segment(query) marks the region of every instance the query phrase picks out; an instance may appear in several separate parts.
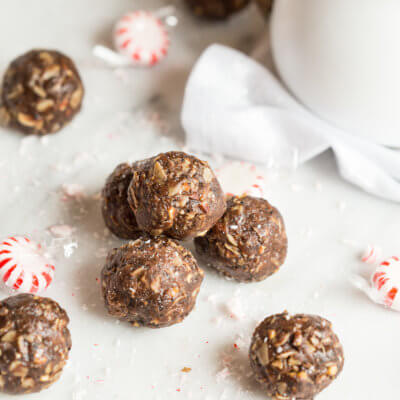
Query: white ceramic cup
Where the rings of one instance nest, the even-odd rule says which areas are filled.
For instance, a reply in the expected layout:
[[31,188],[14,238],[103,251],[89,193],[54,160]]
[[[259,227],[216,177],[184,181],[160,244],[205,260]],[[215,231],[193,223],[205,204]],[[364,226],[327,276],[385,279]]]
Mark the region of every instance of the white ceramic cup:
[[271,23],[271,37],[274,60],[282,79],[297,98],[318,115],[350,133],[358,135],[386,145],[400,147],[400,0],[276,0]]

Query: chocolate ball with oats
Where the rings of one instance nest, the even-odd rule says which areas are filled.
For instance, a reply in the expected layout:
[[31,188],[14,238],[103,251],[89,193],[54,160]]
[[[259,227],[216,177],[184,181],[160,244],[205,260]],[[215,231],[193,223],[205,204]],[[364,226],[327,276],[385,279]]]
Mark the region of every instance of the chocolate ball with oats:
[[121,238],[129,240],[138,238],[141,232],[136,221],[136,218],[128,202],[128,188],[133,176],[133,166],[126,163],[117,166],[113,172],[108,178],[102,192],[102,197],[101,206],[103,218],[107,227],[109,228],[112,233]]
[[250,0],[185,0],[195,15],[202,17],[214,19],[224,19],[228,17],[232,14],[237,12],[241,10],[249,4]]
[[144,326],[152,328],[166,327],[181,322],[194,308],[196,300],[203,278],[203,272],[190,252],[173,240],[165,237],[151,237],[146,235],[119,248],[113,249],[109,254],[105,265],[102,271],[102,291],[107,309],[110,315],[126,321],[135,326]]
[[226,212],[220,220],[203,236],[195,239],[196,250],[200,258],[208,265],[230,278],[243,282],[262,281],[277,271],[284,261],[287,253],[287,238],[283,220],[278,210],[272,206],[264,199],[248,196],[234,197],[228,199]]
[[261,11],[264,16],[268,18],[271,14],[274,0],[255,0]]
[[70,121],[80,110],[84,92],[82,81],[72,60],[60,52],[45,50],[32,50],[13,61],[6,71],[3,82],[1,98],[0,118],[3,125],[8,125],[29,134],[43,135],[57,132]]
[[257,380],[263,385],[266,395],[273,399],[286,400],[302,399],[306,400],[312,399],[330,384],[339,375],[343,368],[344,360],[343,350],[338,338],[333,331],[330,322],[318,316],[300,314],[292,316],[285,312],[265,319],[255,330],[250,347],[250,361]]
[[23,394],[37,392],[47,388],[58,380],[66,363],[71,347],[71,339],[68,327],[69,319],[65,311],[53,300],[29,294],[21,294],[4,299],[0,303],[0,391],[11,394]]
[[226,208],[226,204],[223,192],[213,172],[207,162],[202,161],[195,157],[181,152],[171,151],[157,156],[139,163],[137,168],[135,168],[133,178],[128,191],[128,200],[135,214],[139,227],[152,235],[165,235],[180,240],[192,238],[203,234],[210,229],[223,214]]

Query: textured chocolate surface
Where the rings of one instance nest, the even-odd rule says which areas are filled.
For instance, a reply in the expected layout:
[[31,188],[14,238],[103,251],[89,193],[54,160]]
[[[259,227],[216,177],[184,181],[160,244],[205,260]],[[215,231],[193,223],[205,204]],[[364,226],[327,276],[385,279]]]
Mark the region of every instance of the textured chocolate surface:
[[4,77],[1,96],[0,121],[3,125],[9,125],[26,133],[42,135],[56,132],[69,122],[77,114],[81,107],[84,91],[80,76],[72,60],[66,56],[56,51],[40,50],[32,50],[13,61],[8,68]]
[[185,0],[191,9],[197,16],[201,17],[217,19],[223,19],[228,17],[232,14],[241,10],[249,4],[250,0]]
[[102,192],[102,201],[101,206],[103,218],[107,227],[117,236],[124,239],[135,239],[139,237],[141,232],[136,221],[135,215],[128,203],[128,188],[133,176],[133,170],[131,165],[125,163],[117,166],[113,172],[108,178]]
[[6,299],[0,302],[0,391],[12,394],[17,394],[37,392],[47,388],[59,378],[66,363],[71,346],[71,340],[70,333],[67,327],[69,319],[65,311],[53,300],[28,294],[20,294]]
[[169,326],[181,322],[193,309],[204,275],[190,252],[173,240],[165,237],[152,238],[146,235],[119,248],[113,249],[109,254],[105,265],[102,271],[102,290],[106,307],[110,315],[129,322],[135,326],[145,326],[153,328],[159,328]]
[[195,239],[196,250],[200,258],[209,265],[227,276],[243,282],[258,281],[265,279],[278,270],[285,260],[287,252],[287,238],[283,220],[278,210],[270,205],[266,200],[249,196],[231,197],[227,203],[227,210],[221,219],[208,231],[206,235]]
[[287,312],[266,318],[255,330],[250,347],[250,362],[257,379],[263,386],[267,395],[278,400],[312,399],[330,384],[342,371],[344,363],[343,349],[338,338],[333,331],[330,322],[318,316],[300,314],[291,316]]
[[268,18],[271,14],[272,9],[274,0],[255,0],[264,16]]
[[150,159],[137,163],[132,181],[128,191],[128,201],[135,214],[139,227],[152,235],[159,235],[163,234],[179,240],[191,238],[203,234],[214,225],[217,220],[223,215],[226,205],[222,190],[213,172],[207,163],[185,153],[172,151],[174,152],[163,153]]

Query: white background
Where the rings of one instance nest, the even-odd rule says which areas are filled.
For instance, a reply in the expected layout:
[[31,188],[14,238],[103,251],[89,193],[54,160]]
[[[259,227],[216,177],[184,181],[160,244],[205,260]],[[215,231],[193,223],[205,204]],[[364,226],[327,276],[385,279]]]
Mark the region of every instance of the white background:
[[[345,368],[339,379],[320,396],[320,400],[397,398],[400,387],[397,364],[399,359],[400,315],[373,304],[367,297],[352,287],[348,279],[353,272],[368,273],[368,268],[359,262],[360,253],[369,243],[381,245],[388,256],[400,253],[398,229],[400,221],[399,205],[372,198],[339,179],[332,156],[327,154],[295,171],[266,171],[268,199],[279,208],[285,219],[290,243],[288,260],[278,274],[259,284],[239,284],[225,280],[208,270],[195,310],[182,324],[162,330],[135,329],[123,323],[118,324],[105,313],[97,281],[104,261],[104,251],[122,242],[105,236],[97,197],[106,177],[119,162],[143,158],[162,151],[180,148],[184,136],[179,124],[179,113],[185,82],[193,63],[208,44],[218,42],[234,46],[249,53],[265,28],[264,21],[253,7],[226,23],[200,23],[181,7],[178,13],[180,24],[172,33],[172,47],[168,59],[160,66],[150,70],[129,70],[113,71],[91,57],[91,49],[97,43],[109,44],[112,25],[122,13],[138,8],[158,8],[162,1],[106,0],[2,0],[0,7],[0,71],[4,70],[14,57],[34,47],[57,48],[76,60],[87,90],[83,111],[67,129],[43,141],[4,129],[0,131],[0,235],[27,234],[48,244],[56,259],[56,280],[46,294],[61,303],[70,314],[73,345],[70,362],[60,381],[47,391],[25,397],[29,399],[52,400],[216,399],[263,399],[262,393],[251,377],[247,359],[247,343],[256,324],[267,315],[285,310],[319,314],[330,319],[345,348]],[[72,239],[54,241],[46,230],[50,225],[67,223],[76,229]],[[64,199],[60,187],[64,183],[82,184],[86,197],[80,201]],[[226,308],[232,298],[237,298],[246,315],[238,320],[230,318]],[[64,257],[63,246],[72,241],[78,242],[78,248],[70,258]],[[224,367],[224,359],[231,374],[224,379],[218,374]],[[189,374],[180,372],[183,367],[193,368]],[[2,289],[1,296],[6,297],[10,293]]]

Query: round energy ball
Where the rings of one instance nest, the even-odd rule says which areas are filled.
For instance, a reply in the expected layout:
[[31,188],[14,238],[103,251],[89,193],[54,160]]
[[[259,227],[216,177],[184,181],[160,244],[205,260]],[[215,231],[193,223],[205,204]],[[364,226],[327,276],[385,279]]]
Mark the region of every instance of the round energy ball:
[[271,13],[273,5],[274,0],[256,0],[256,2],[260,9],[262,13],[265,17],[269,17]]
[[102,271],[102,291],[106,307],[110,315],[126,321],[135,326],[144,326],[154,328],[166,327],[181,322],[194,308],[196,300],[203,278],[203,272],[190,252],[173,240],[165,237],[159,237],[153,238],[146,235],[119,248],[113,249],[109,254],[105,265]]
[[333,331],[330,322],[318,316],[300,314],[291,316],[286,312],[265,319],[255,330],[250,347],[250,360],[252,368],[258,381],[263,385],[266,395],[274,399],[285,400],[304,399],[311,399],[329,385],[342,371],[344,363],[343,349],[338,338]]
[[277,271],[285,260],[287,252],[287,238],[283,220],[278,210],[269,204],[266,200],[249,196],[233,197],[228,199],[226,212],[220,220],[203,236],[195,239],[196,252],[204,262],[230,278],[243,282],[260,281],[265,279]]
[[172,151],[138,163],[134,171],[133,178],[128,191],[128,201],[135,214],[139,227],[143,230],[155,236],[163,234],[179,240],[189,239],[203,234],[215,224],[225,211],[226,204],[223,192],[213,172],[207,163],[185,153]]
[[4,299],[0,303],[0,391],[11,394],[22,394],[38,392],[49,387],[59,378],[66,363],[71,347],[71,340],[70,333],[67,327],[69,319],[65,311],[53,300],[29,294],[21,294]]
[[102,192],[101,206],[103,218],[106,225],[112,233],[121,238],[130,240],[138,238],[141,232],[136,221],[136,218],[128,202],[128,188],[133,176],[133,167],[126,163],[117,166],[113,172],[108,178]]
[[0,117],[2,124],[16,128],[26,133],[41,135],[57,132],[70,121],[80,110],[84,92],[82,81],[72,60],[66,56],[56,51],[40,50],[32,50],[14,60],[7,69],[4,78],[2,87]]
[[241,10],[249,4],[250,0],[185,0],[195,15],[202,17],[216,19],[224,19],[228,17],[232,14]]

